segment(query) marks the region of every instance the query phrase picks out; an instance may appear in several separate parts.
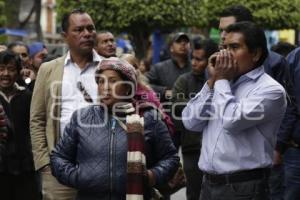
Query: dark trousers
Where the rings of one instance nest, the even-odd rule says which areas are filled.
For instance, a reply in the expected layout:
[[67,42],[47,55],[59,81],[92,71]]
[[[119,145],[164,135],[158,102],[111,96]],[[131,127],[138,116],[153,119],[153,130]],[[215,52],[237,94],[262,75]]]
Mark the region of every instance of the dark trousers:
[[285,152],[284,157],[284,164],[285,184],[285,195],[284,199],[287,200],[299,200],[300,198],[300,148],[290,148]]
[[271,168],[271,173],[269,179],[269,183],[271,200],[283,200],[284,198],[284,192],[285,188],[284,183],[284,170],[283,165],[276,165]]
[[204,175],[201,191],[200,200],[270,200],[269,195],[268,182],[268,178],[259,179],[257,180],[253,180],[242,182],[231,183],[225,184],[213,184],[208,181]]
[[0,199],[7,200],[36,200],[40,200],[41,194],[40,196],[38,184],[35,172],[27,172],[19,175],[15,175],[4,173],[0,173]]
[[183,155],[182,153],[183,159],[183,167],[186,177],[187,182],[186,185],[186,194],[187,200],[198,200],[200,196],[201,187],[203,175],[202,171],[199,169],[198,164],[200,153],[184,153]]

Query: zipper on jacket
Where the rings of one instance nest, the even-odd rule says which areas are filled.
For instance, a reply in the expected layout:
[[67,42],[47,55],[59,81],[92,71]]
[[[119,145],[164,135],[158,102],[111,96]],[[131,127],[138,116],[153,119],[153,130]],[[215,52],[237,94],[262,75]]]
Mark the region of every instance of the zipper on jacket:
[[115,119],[112,117],[110,121],[112,122],[110,124],[109,122],[110,142],[110,146],[109,150],[110,154],[110,160],[109,167],[110,173],[109,171],[110,175],[110,198],[111,200],[111,196],[113,191],[113,165],[114,143],[115,128],[116,124],[116,119]]

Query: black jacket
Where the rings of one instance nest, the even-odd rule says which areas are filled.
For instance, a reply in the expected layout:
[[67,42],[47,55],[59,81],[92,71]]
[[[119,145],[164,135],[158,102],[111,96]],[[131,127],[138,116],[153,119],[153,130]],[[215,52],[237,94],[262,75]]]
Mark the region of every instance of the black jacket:
[[[78,189],[78,194],[77,199],[83,200],[110,199],[120,200],[125,199],[126,190],[127,164],[127,134],[117,122],[113,131],[112,129],[111,116],[106,115],[102,107],[98,106],[91,106],[79,110],[75,112],[65,130],[63,135],[51,155],[51,161],[52,173],[61,183]],[[177,169],[179,162],[179,158],[176,153],[176,150],[170,138],[166,125],[161,121],[154,118],[159,115],[153,110],[144,111],[145,128],[146,156],[147,169],[152,169],[156,177],[156,181],[158,185],[165,183],[170,179]],[[106,116],[108,120],[104,120]]]
[[191,64],[189,59],[187,59],[187,64],[182,68],[180,68],[174,59],[168,59],[168,60],[160,62],[152,66],[151,65],[150,71],[146,73],[146,76],[155,92],[160,96],[160,100],[163,101],[165,100],[164,97],[165,92],[167,89],[170,90],[172,89],[177,78],[181,75],[187,72],[191,71]]
[[2,159],[2,163],[0,163],[0,172],[15,174],[19,174],[23,172],[34,171],[33,159],[32,152],[29,127],[30,111],[31,96],[31,92],[27,90],[22,90],[18,89],[16,94],[10,101],[5,98],[3,93],[0,93],[0,101],[3,107],[5,112],[8,119],[8,139],[5,145],[5,152],[1,155]]
[[194,132],[186,129],[183,125],[181,118],[182,112],[184,108],[190,99],[194,97],[202,88],[206,81],[204,73],[196,76],[193,72],[189,72],[180,76],[176,81],[173,88],[173,95],[172,99],[176,117],[176,119],[173,115],[173,119],[175,126],[176,130],[181,133],[181,141],[182,153],[194,153],[200,154],[202,133],[198,132]]

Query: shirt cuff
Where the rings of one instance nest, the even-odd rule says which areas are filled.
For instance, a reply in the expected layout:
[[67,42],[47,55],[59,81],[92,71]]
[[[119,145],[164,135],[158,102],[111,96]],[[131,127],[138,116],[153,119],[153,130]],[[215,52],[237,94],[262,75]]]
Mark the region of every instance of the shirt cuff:
[[207,81],[202,88],[200,92],[196,93],[198,94],[192,99],[195,99],[202,98],[202,99],[207,97],[208,96],[212,96],[214,92],[214,89],[212,89],[208,86]]
[[209,101],[209,99],[212,99],[214,94],[214,90],[209,88],[208,84],[206,83],[205,83],[200,92],[198,92],[196,96],[189,100],[187,105],[189,105],[195,102],[199,102],[203,103],[204,102]]
[[214,85],[214,90],[220,93],[225,93],[230,92],[231,94],[230,82],[228,80],[224,79],[219,79],[221,80],[217,80]]

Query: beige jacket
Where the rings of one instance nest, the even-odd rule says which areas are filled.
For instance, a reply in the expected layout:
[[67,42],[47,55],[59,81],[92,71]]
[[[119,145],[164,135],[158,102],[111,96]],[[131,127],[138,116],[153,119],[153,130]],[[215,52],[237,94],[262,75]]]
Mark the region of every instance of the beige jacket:
[[33,156],[36,170],[38,170],[44,166],[49,164],[50,160],[49,155],[59,138],[60,134],[60,125],[61,103],[61,98],[62,82],[64,67],[64,61],[67,56],[64,56],[43,64],[42,65],[39,70],[35,84],[33,94],[31,105],[30,122],[30,126],[32,146]]

